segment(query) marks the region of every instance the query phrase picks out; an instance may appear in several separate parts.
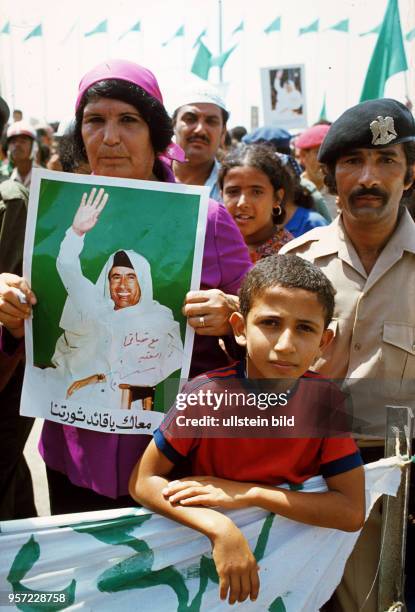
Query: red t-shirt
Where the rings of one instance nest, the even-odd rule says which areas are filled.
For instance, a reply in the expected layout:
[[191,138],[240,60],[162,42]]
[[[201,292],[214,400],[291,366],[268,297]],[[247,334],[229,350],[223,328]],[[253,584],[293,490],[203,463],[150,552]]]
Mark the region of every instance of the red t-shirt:
[[[350,470],[362,465],[360,453],[354,441],[347,433],[339,437],[271,437],[267,438],[249,437],[207,437],[203,435],[183,438],[183,428],[177,428],[176,419],[178,415],[189,417],[205,414],[213,415],[212,409],[205,409],[201,412],[200,407],[189,408],[179,413],[175,404],[154,434],[155,443],[164,455],[175,464],[181,464],[185,458],[190,465],[191,474],[200,476],[206,475],[244,482],[254,482],[270,485],[278,485],[284,483],[299,484],[312,477],[320,474],[324,477],[330,477]],[[341,393],[335,385],[312,372],[307,372],[296,384],[289,397],[287,407],[292,406],[291,413],[305,413],[313,411],[313,401],[325,402],[332,405],[318,406],[323,412],[336,409]],[[243,367],[241,363],[210,372],[194,379],[183,388],[183,393],[190,393],[205,388],[214,380],[219,380],[222,386],[244,377]],[[318,382],[319,386],[317,395],[313,392],[317,385],[306,385],[310,382]]]

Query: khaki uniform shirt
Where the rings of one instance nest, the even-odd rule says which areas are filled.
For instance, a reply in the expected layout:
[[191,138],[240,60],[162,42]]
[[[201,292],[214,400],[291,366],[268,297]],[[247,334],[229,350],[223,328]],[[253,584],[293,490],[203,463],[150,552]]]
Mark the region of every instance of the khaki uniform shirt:
[[398,225],[369,274],[365,270],[355,250],[344,229],[340,215],[329,226],[315,228],[284,246],[280,253],[294,253],[316,264],[329,278],[336,290],[334,318],[330,326],[335,334],[334,340],[322,356],[314,365],[313,369],[330,378],[373,379],[366,382],[365,393],[368,399],[382,388],[382,403],[412,403],[415,396],[415,223],[405,209],[401,212]]

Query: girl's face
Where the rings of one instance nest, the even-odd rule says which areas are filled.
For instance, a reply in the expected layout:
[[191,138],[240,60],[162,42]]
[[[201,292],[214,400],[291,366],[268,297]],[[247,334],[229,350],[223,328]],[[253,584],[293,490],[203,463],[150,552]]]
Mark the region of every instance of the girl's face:
[[284,195],[284,189],[275,191],[267,175],[262,171],[250,166],[238,166],[229,170],[224,178],[223,191],[223,200],[225,205],[237,224],[247,244],[255,244],[266,240],[273,234],[273,209],[278,207]]

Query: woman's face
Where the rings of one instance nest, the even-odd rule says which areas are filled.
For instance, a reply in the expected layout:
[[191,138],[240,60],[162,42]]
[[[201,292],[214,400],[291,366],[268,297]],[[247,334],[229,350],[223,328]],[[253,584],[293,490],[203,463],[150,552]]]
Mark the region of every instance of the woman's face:
[[237,166],[229,170],[225,176],[223,187],[223,201],[228,211],[234,219],[247,243],[252,244],[267,239],[273,230],[273,220],[272,215],[274,207],[278,207],[278,201],[282,199],[283,195],[282,189],[276,193],[267,175],[260,170],[250,166]]
[[97,175],[148,180],[152,178],[153,167],[155,159],[155,154],[151,143],[149,127],[135,107],[123,101],[101,97],[88,102],[84,109],[81,132],[89,163],[92,172]]

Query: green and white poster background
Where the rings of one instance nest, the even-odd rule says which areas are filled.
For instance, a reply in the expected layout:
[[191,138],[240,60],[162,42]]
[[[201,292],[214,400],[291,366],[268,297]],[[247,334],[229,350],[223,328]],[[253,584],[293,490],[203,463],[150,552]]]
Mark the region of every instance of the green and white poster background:
[[[52,361],[59,340],[67,330],[59,326],[68,295],[57,268],[57,260],[61,244],[80,204],[83,194],[102,187],[109,196],[95,226],[85,235],[79,258],[83,277],[89,280],[93,291],[110,256],[119,250],[132,251],[144,257],[150,265],[155,305],[151,317],[160,311],[168,311],[183,347],[182,368],[169,375],[169,399],[174,385],[170,379],[179,380],[188,376],[193,343],[193,331],[187,324],[181,310],[186,292],[199,289],[207,213],[208,194],[206,188],[154,182],[60,173],[38,169],[33,171],[25,242],[24,274],[37,297],[32,319],[26,323],[26,348],[27,360],[20,413],[29,416],[37,416],[98,431],[115,431],[119,433],[146,433],[159,424],[170,400],[165,398],[163,381],[147,383],[155,388],[153,410],[143,410],[141,401],[133,403],[130,410],[121,409],[121,404],[113,402],[108,406],[101,398],[106,398],[104,384],[119,388],[111,378],[111,372],[104,372],[107,381],[100,386],[95,382],[86,388],[67,397],[69,379]],[[119,313],[132,315],[133,307],[119,310],[108,319],[92,321],[84,335],[86,351],[102,335],[114,336],[121,331],[115,325]],[[155,333],[146,335],[133,325],[125,336],[131,344],[151,342]],[[92,359],[90,375],[99,374]],[[75,252],[72,259],[76,263],[79,255]]]

